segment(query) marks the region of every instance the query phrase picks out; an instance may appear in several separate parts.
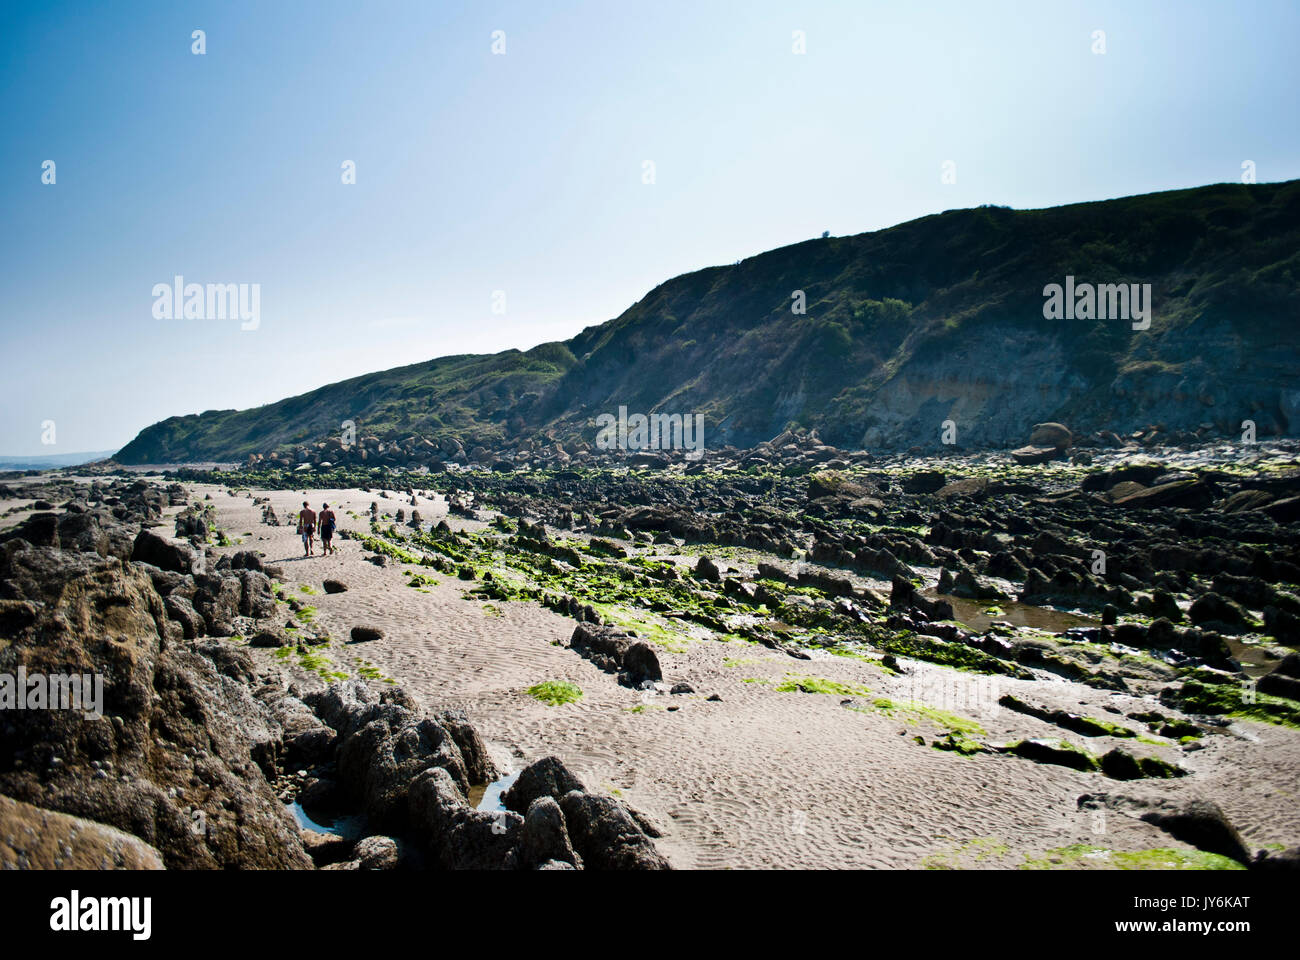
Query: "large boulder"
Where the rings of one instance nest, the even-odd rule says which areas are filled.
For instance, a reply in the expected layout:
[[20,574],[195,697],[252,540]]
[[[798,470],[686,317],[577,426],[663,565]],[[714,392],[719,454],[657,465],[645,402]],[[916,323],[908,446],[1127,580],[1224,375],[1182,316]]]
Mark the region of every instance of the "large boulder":
[[206,634],[206,624],[202,616],[198,614],[189,600],[182,596],[174,595],[168,595],[165,599],[165,607],[168,617],[180,625],[184,639],[191,640]]
[[270,577],[258,570],[244,568],[239,570],[237,575],[240,586],[240,597],[237,609],[241,615],[257,619],[265,619],[275,615],[276,609],[276,602]]
[[97,709],[11,711],[0,744],[0,792],[19,801],[114,827],[155,848],[168,868],[306,868],[312,864],[302,847],[296,824],[272,791],[265,774],[275,769],[280,735],[278,724],[249,694],[247,685],[220,672],[212,661],[184,642],[144,568],[117,559],[86,561],[87,554],[64,553],[56,569],[42,569],[42,558],[32,549],[6,553],[0,561],[6,591],[30,590],[45,604],[30,625],[10,636],[0,655],[0,672],[13,674],[20,663],[31,673],[100,677]]
[[559,861],[578,867],[583,863],[575,851],[569,837],[563,812],[556,800],[549,796],[541,796],[532,801],[527,810],[519,839],[518,855],[520,866],[529,869],[535,869],[550,861]]
[[445,869],[507,869],[519,866],[516,850],[524,820],[518,814],[507,811],[477,811],[469,807],[461,790],[447,770],[437,767],[423,771],[411,784],[406,798],[407,819],[412,831],[423,843],[434,860]]
[[163,870],[163,860],[158,850],[134,836],[104,824],[44,809],[0,795],[0,869],[131,870]]
[[1126,481],[1111,489],[1110,497],[1116,505],[1132,508],[1178,507],[1199,508],[1207,506],[1217,498],[1217,489],[1206,481],[1194,479],[1186,479],[1163,483],[1149,487],[1142,487],[1131,481]]
[[234,631],[234,619],[240,615],[240,607],[244,592],[243,586],[238,576],[199,575],[195,576],[196,590],[192,605],[204,619],[209,633],[214,636],[231,636]]
[[1019,465],[1035,465],[1045,463],[1060,457],[1064,454],[1061,449],[1051,445],[1036,445],[1032,444],[1012,451],[1010,456]]
[[1204,799],[1179,800],[1166,798],[1138,798],[1104,794],[1085,794],[1079,797],[1077,804],[1080,809],[1104,808],[1157,826],[1176,839],[1204,851],[1221,855],[1245,864],[1250,863],[1251,857],[1240,835],[1219,806],[1212,801]]
[[171,541],[147,529],[142,529],[135,538],[130,559],[150,564],[161,569],[183,573],[190,572],[196,552],[188,545]]
[[1072,445],[1073,439],[1071,431],[1062,424],[1053,422],[1035,424],[1029,439],[1029,444],[1037,446],[1049,446],[1059,450],[1066,450]]
[[339,751],[338,766],[340,778],[376,827],[401,829],[404,825],[406,794],[411,782],[426,769],[436,766],[446,769],[463,793],[468,793],[470,783],[459,748],[447,730],[431,719],[418,717],[401,707],[391,707],[386,717],[375,719],[341,742]]
[[627,686],[637,687],[662,680],[662,672],[655,652],[647,644],[612,627],[588,623],[579,623],[569,642],[570,647],[601,669],[618,675],[619,682]]
[[556,800],[575,790],[585,792],[584,784],[556,756],[546,756],[523,768],[513,785],[502,793],[502,803],[509,809],[519,813],[525,813],[536,798],[548,796]]
[[1213,592],[1208,592],[1195,599],[1189,611],[1189,617],[1196,625],[1211,624],[1235,630],[1242,628],[1248,624],[1248,618],[1240,606],[1227,598]]
[[337,733],[325,724],[302,701],[277,687],[268,687],[258,693],[258,698],[268,709],[280,726],[283,762],[288,769],[313,767],[332,758],[337,742]]
[[485,784],[497,779],[498,772],[489,755],[485,744],[462,710],[453,709],[439,712],[435,717],[436,722],[450,734],[460,752],[470,784],[476,785]]
[[668,862],[658,853],[653,843],[623,806],[611,798],[593,795],[574,790],[564,796],[560,802],[573,847],[582,858],[585,868],[603,870],[661,870],[670,868]]

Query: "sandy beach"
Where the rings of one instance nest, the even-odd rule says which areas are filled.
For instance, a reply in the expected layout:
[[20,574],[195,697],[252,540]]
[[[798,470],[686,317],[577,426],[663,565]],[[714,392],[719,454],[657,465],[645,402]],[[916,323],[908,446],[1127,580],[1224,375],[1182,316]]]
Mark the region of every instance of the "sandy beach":
[[[356,539],[336,539],[337,555],[306,557],[290,520],[304,499],[336,509],[341,530],[368,533],[371,502],[382,515],[411,509],[409,497],[351,490],[244,491],[192,483],[192,500],[214,505],[219,528],[239,543],[216,549],[217,554],[254,549],[283,570],[284,592],[315,608],[313,623],[329,632],[331,643],[314,649],[353,675],[364,664],[410,690],[426,708],[462,707],[482,734],[500,768],[514,772],[535,758],[554,753],[593,788],[611,793],[658,821],[665,835],[656,843],[675,868],[1002,868],[1026,866],[1108,867],[1111,851],[1192,850],[1148,823],[1115,814],[1100,820],[1077,806],[1080,794],[1109,791],[1129,796],[1214,799],[1254,849],[1290,845],[1300,833],[1300,808],[1295,787],[1300,769],[1300,735],[1284,727],[1239,720],[1188,751],[1170,740],[1143,742],[1142,751],[1184,766],[1189,777],[1120,783],[1098,775],[1002,755],[967,756],[930,747],[943,730],[923,714],[901,705],[918,704],[964,715],[981,726],[989,742],[1061,735],[1053,725],[997,706],[996,698],[1006,692],[1048,706],[1133,725],[1123,714],[1160,708],[1154,698],[1120,694],[1062,680],[986,677],[928,663],[904,661],[905,674],[893,675],[875,662],[832,655],[802,661],[760,646],[689,635],[656,645],[667,687],[685,681],[694,693],[630,690],[563,645],[575,622],[533,602],[467,600],[468,582],[418,567],[438,582],[408,587],[400,562],[376,567]],[[547,680],[569,680],[583,690],[577,703],[547,706],[524,691]],[[428,524],[445,520],[453,530],[482,529],[486,522],[449,516],[445,499],[420,497],[417,508]],[[800,676],[827,679],[851,689],[851,695],[778,691],[781,682]],[[350,629],[360,623],[383,629],[382,640],[348,643]],[[267,497],[285,526],[267,526],[253,497]],[[1054,852],[1080,845],[1105,849],[1090,856],[1066,857]],[[329,577],[346,583],[346,593],[325,594],[321,583]],[[1116,744],[1088,737],[1087,748],[1098,754]],[[878,708],[884,698],[898,709]]]

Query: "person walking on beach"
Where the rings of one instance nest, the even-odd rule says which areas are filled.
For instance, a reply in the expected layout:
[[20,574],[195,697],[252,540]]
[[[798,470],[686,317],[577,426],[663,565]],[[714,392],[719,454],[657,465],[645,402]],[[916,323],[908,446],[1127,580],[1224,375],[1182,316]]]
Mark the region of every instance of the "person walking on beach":
[[332,545],[332,539],[336,523],[335,513],[329,508],[328,503],[324,503],[323,508],[319,515],[320,532],[323,554],[328,555],[334,553],[335,549]]
[[299,520],[298,531],[302,537],[304,546],[304,556],[313,556],[315,527],[317,519],[316,513],[310,509],[308,502],[303,501],[303,509],[299,514]]

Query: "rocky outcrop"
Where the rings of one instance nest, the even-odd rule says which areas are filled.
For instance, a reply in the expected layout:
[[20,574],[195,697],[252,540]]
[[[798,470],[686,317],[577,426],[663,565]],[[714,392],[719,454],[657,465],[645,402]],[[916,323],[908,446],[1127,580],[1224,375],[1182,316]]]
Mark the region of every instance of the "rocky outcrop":
[[1083,794],[1078,799],[1079,809],[1105,809],[1149,823],[1160,828],[1174,838],[1198,849],[1224,856],[1248,865],[1252,858],[1240,835],[1219,806],[1211,801],[1203,799],[1176,800],[1164,798],[1139,798],[1104,794]]
[[[266,776],[277,769],[281,731],[240,682],[224,673],[184,638],[143,566],[92,554],[72,554],[11,539],[0,554],[0,574],[6,591],[38,607],[37,615],[0,653],[0,672],[14,673],[21,664],[28,674],[93,676],[102,679],[101,715],[80,710],[6,711],[0,749],[0,793],[30,804],[115,827],[156,848],[168,868],[237,867],[272,868],[310,866],[293,821],[268,787]],[[252,673],[251,661],[239,669]]]
[[649,645],[613,627],[580,622],[570,639],[569,646],[601,669],[618,675],[619,682],[625,686],[639,687],[662,680],[662,674],[657,656]]
[[[498,777],[485,744],[463,711],[448,710],[428,717],[401,687],[373,690],[360,681],[288,685],[279,668],[259,669],[246,648],[220,638],[235,629],[288,642],[267,618],[275,612],[271,585],[256,554],[245,552],[208,566],[212,573],[190,573],[189,550],[105,512],[92,552],[63,548],[63,530],[86,530],[49,513],[16,528],[43,543],[12,534],[0,540],[0,619],[7,643],[0,649],[0,673],[89,678],[76,709],[6,710],[0,717],[0,861],[8,866],[165,868],[352,869],[581,867],[563,813],[550,795],[525,818],[520,812],[472,810],[468,790]],[[363,816],[367,832],[354,842],[302,832],[282,801],[288,783],[303,782],[302,800],[349,808]],[[582,827],[588,848],[607,837],[625,847],[635,839],[600,825]],[[657,863],[652,845],[635,856],[621,854],[597,861],[625,867]],[[157,518],[156,498],[135,490],[141,508],[126,516],[137,524]],[[560,767],[553,785],[570,793],[581,786]]]
[[128,833],[96,822],[47,810],[0,795],[0,869],[141,870],[163,870],[163,860],[158,850]]

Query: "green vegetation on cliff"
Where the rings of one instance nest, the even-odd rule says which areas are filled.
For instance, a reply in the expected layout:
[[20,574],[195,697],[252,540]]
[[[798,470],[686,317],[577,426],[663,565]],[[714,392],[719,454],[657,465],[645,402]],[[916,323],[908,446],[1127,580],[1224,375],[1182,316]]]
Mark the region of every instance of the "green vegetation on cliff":
[[[961,444],[1017,441],[1035,420],[1063,420],[1083,429],[1128,428],[1130,416],[1182,430],[1209,419],[1226,431],[1250,415],[1263,435],[1300,429],[1289,388],[1299,367],[1293,325],[1300,312],[1300,180],[1275,184],[1225,184],[1038,210],[987,207],[950,211],[858,236],[812,240],[665,281],[615,319],[560,342],[486,356],[447,357],[358,377],[263,407],[172,418],[146,428],[117,455],[125,463],[233,460],[338,435],[344,420],[385,441],[417,436],[502,448],[530,438],[594,440],[594,417],[625,405],[630,412],[703,413],[708,444],[753,445],[792,425],[817,428],[825,440],[843,446],[932,443],[944,416],[959,417]],[[1125,320],[1045,320],[1043,287],[1070,274],[1081,283],[1151,283],[1152,327],[1139,333]],[[794,291],[806,297],[806,314],[792,313]]]

